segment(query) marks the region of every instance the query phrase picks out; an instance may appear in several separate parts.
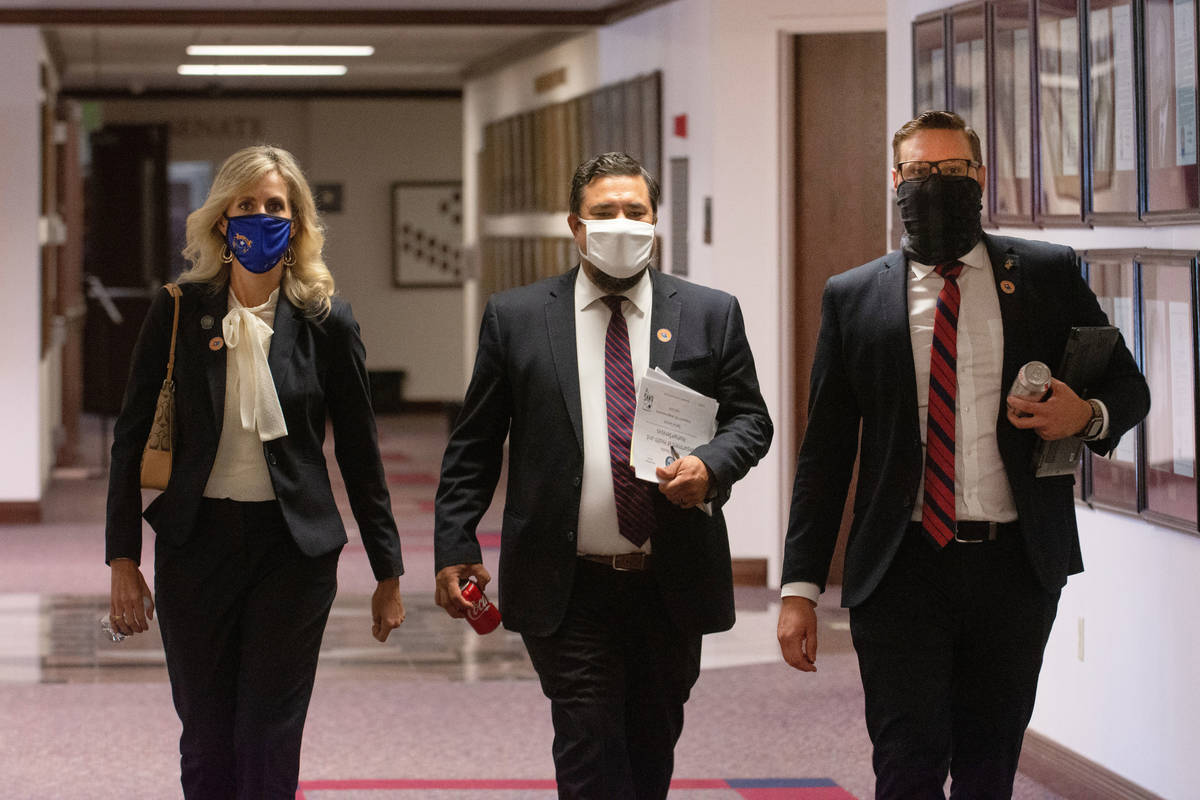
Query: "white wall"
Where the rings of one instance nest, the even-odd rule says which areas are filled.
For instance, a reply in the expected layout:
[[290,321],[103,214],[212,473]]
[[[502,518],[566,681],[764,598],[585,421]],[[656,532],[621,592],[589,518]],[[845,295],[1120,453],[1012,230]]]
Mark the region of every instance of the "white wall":
[[[1200,607],[1200,538],[1119,514],[1078,507],[1085,572],[1072,578],[1064,592],[1042,670],[1032,729],[1166,798],[1197,797],[1193,763],[1200,746],[1200,694],[1194,686],[1200,670],[1200,626],[1191,610]],[[1119,247],[1198,249],[1200,225],[1179,226],[1028,229],[1004,227],[1002,234],[1060,242],[1080,249]],[[920,14],[952,5],[928,0],[890,0],[888,4],[888,74],[895,77],[888,89],[888,130],[894,130],[911,117],[911,19]],[[1084,660],[1078,660],[1078,620],[1084,619]]]
[[5,290],[0,295],[0,319],[4,319],[5,341],[0,353],[0,420],[5,420],[4,458],[0,460],[0,502],[35,502],[40,500],[43,481],[48,468],[43,452],[42,385],[39,347],[41,336],[40,256],[39,252],[40,120],[39,62],[41,51],[40,35],[35,27],[0,26],[0,110],[0,173],[4,178],[0,201],[0,263]]
[[347,101],[312,102],[310,109],[312,150],[307,167],[314,180],[344,182],[344,211],[324,216],[328,227],[327,256],[334,269],[340,292],[351,301],[363,332],[370,368],[404,368],[408,373],[405,395],[410,400],[459,400],[463,378],[460,356],[463,346],[463,293],[461,287],[397,289],[392,283],[390,186],[396,181],[455,181],[461,179],[462,117],[460,101]]
[[343,187],[343,211],[322,216],[327,227],[326,255],[340,294],[350,301],[362,329],[370,370],[401,369],[407,370],[406,399],[444,401],[460,398],[462,385],[463,307],[461,288],[399,289],[392,282],[390,190],[394,181],[453,181],[462,179],[462,103],[455,99],[342,100],[104,101],[102,109],[104,123],[162,122],[171,124],[170,159],[211,161],[214,171],[231,152],[250,143],[269,142],[290,150],[299,160],[310,183],[340,183]]
[[[1031,728],[1165,798],[1197,797],[1194,763],[1200,744],[1200,693],[1195,686],[1200,669],[1200,630],[1193,610],[1200,608],[1200,538],[1128,517],[1080,507],[1078,513],[1086,572],[1072,577],[1060,603],[1056,624],[1047,651]],[[1083,623],[1083,659],[1078,655],[1080,619]]]
[[[689,157],[689,279],[734,293],[741,303],[764,394],[777,428],[770,455],[737,486],[727,511],[733,556],[767,558],[769,580],[776,585],[794,462],[793,423],[786,415],[791,407],[790,248],[787,244],[787,168],[790,162],[786,89],[788,33],[881,30],[885,24],[884,0],[848,0],[837,6],[779,0],[678,0],[581,37],[543,54],[469,83],[464,94],[465,154],[469,186],[484,123],[654,70],[663,71],[663,167],[674,157]],[[532,96],[533,77],[566,65],[569,84],[543,97]],[[712,197],[714,239],[709,246],[702,242],[704,197]],[[666,237],[671,224],[669,186],[664,185],[659,230]],[[468,359],[472,354],[478,304],[468,297]],[[673,136],[672,118],[688,114],[688,138]],[[662,261],[669,272],[669,242]]]
[[885,23],[884,0],[841,0],[837,3],[797,2],[790,0],[713,0],[712,9],[711,93],[713,233],[709,284],[736,294],[743,305],[762,387],[777,428],[771,453],[739,488],[731,514],[737,518],[740,554],[767,555],[770,584],[777,586],[795,465],[795,421],[791,419],[793,376],[791,217],[791,34],[882,30]]

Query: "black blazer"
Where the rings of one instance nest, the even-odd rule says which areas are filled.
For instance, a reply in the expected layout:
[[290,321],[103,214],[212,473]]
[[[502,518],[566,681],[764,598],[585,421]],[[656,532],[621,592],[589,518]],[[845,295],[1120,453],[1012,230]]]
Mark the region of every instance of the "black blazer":
[[[862,603],[879,584],[905,534],[915,504],[924,461],[919,425],[907,297],[908,268],[904,255],[898,251],[829,279],[824,290],[821,326],[812,370],[808,425],[799,455],[784,555],[782,582],[805,581],[825,586],[857,449],[859,470],[852,527],[847,544],[842,601],[848,608]],[[1058,368],[1071,326],[1108,325],[1108,320],[1082,278],[1076,255],[1070,248],[1022,239],[984,235],[1001,308],[1004,342],[1001,388],[1007,391],[1021,365],[1033,359]],[[1082,566],[1074,509],[1073,475],[1036,479],[1032,468],[1036,434],[1010,425],[1002,402],[996,423],[999,449],[1015,500],[1028,555],[1044,588],[1056,593]],[[1149,410],[1149,390],[1125,344],[1119,341],[1102,382],[1089,393],[1106,404],[1109,414],[1109,438],[1088,444],[1096,452],[1106,454]],[[1011,281],[1015,290],[1010,294],[1000,289],[1000,281]]]
[[[375,577],[380,580],[404,573],[400,545],[381,463],[360,331],[347,302],[334,296],[330,314],[320,321],[308,317],[280,291],[268,359],[289,435],[263,444],[271,479],[288,529],[303,553],[314,557],[340,548],[348,539],[333,496],[323,449],[327,416],[333,423],[336,457]],[[159,537],[177,546],[193,535],[202,494],[213,465],[223,424],[227,347],[210,348],[227,312],[227,291],[212,292],[207,284],[183,283],[174,376],[176,385],[176,441],[171,478],[166,488],[143,513]],[[156,295],[138,338],[121,413],[116,421],[111,459],[106,528],[106,560],[123,557],[141,561],[141,525],[140,460],[166,370],[174,302],[165,291]]]
[[[490,504],[500,473],[506,435],[509,442],[509,463],[499,571],[501,606],[507,628],[539,636],[553,634],[562,620],[573,582],[583,463],[583,442],[574,311],[576,268],[564,274],[492,296],[484,312],[475,367],[462,410],[445,452],[435,514],[435,568],[482,561],[475,527]],[[710,443],[693,451],[712,470],[718,491],[711,519],[698,509],[680,510],[655,493],[654,574],[675,622],[688,631],[707,632],[728,629],[734,620],[730,551],[721,506],[729,499],[731,487],[768,451],[773,428],[760,392],[740,309],[733,296],[651,270],[653,292],[649,365],[660,367],[677,380],[719,401],[718,432]],[[667,342],[653,334],[662,328],[673,333]]]

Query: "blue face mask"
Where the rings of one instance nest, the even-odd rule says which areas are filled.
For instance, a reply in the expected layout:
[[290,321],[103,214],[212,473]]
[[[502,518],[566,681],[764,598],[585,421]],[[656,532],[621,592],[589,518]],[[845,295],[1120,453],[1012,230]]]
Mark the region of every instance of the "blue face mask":
[[290,242],[291,220],[265,214],[252,214],[232,217],[227,217],[226,243],[229,249],[243,267],[256,274],[264,273],[273,268],[286,252]]

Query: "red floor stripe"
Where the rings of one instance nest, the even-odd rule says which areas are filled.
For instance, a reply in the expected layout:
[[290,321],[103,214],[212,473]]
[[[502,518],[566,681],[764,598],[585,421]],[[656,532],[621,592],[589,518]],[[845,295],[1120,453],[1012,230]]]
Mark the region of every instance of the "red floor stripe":
[[[371,779],[365,780],[316,780],[300,782],[295,800],[305,800],[305,791],[340,790],[351,791],[398,790],[552,790],[556,788],[555,780],[505,779],[458,779],[440,780],[418,779]],[[671,790],[719,789],[734,788],[744,800],[855,800],[853,796],[837,786],[801,787],[789,785],[789,781],[780,780],[780,786],[738,786],[724,779],[674,779],[671,783]]]

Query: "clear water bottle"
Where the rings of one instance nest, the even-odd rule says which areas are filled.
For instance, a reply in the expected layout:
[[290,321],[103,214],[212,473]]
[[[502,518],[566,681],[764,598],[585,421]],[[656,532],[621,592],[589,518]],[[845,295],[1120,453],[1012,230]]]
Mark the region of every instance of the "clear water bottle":
[[[114,628],[109,614],[106,613],[100,617],[99,622],[100,627],[109,638],[115,643],[123,641],[127,636]],[[152,599],[148,596],[143,596],[143,605],[146,612],[148,613],[152,605]]]

